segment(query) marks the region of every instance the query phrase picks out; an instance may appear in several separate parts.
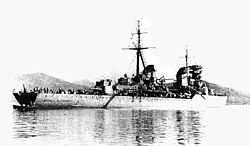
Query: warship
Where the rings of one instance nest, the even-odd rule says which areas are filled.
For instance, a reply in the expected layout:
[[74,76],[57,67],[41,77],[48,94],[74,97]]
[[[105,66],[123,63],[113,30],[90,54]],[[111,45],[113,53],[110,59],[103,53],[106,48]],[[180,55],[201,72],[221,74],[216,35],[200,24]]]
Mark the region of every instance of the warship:
[[[18,109],[31,109],[38,108],[42,109],[51,108],[71,108],[75,107],[86,108],[141,108],[166,109],[182,109],[191,108],[214,107],[226,106],[227,96],[219,93],[215,93],[208,86],[201,78],[202,66],[198,65],[188,65],[188,50],[186,50],[185,60],[186,58],[186,66],[180,68],[176,75],[176,79],[171,83],[166,83],[166,79],[164,77],[158,78],[154,75],[156,71],[154,65],[146,65],[142,50],[153,48],[156,47],[144,47],[142,44],[141,35],[146,32],[141,32],[140,26],[140,22],[138,20],[136,32],[131,35],[136,37],[137,39],[132,48],[122,48],[124,49],[136,51],[136,73],[129,78],[126,73],[115,82],[110,79],[104,79],[96,82],[95,86],[92,88],[77,90],[65,91],[60,89],[59,91],[55,92],[47,90],[40,90],[38,88],[28,91],[24,85],[22,91],[13,91],[14,96],[19,105],[13,105],[13,108]],[[140,72],[140,62],[141,62],[143,68]]]

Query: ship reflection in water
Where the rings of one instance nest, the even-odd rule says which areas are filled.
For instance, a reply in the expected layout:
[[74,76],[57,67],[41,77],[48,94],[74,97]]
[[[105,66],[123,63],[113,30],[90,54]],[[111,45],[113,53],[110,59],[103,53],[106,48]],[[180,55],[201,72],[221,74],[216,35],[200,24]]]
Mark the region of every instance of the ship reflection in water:
[[193,145],[202,143],[204,125],[201,125],[200,111],[179,111],[174,110],[170,111],[152,110],[128,110],[114,109],[110,110],[100,109],[69,109],[65,110],[38,110],[26,112],[15,111],[13,112],[14,122],[13,128],[14,134],[14,140],[24,144],[33,144],[33,142],[44,144],[75,145],[83,144],[84,145],[155,145],[162,144],[181,145],[179,144],[188,145]]

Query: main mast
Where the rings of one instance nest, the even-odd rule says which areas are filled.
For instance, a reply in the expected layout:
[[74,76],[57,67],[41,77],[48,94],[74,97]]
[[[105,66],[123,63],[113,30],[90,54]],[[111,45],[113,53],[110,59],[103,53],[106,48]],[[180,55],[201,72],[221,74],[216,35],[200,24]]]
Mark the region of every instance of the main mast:
[[138,39],[137,37],[137,43],[134,43],[134,46],[136,47],[132,48],[125,48],[123,49],[135,50],[137,51],[136,55],[137,55],[136,72],[136,81],[138,82],[140,81],[139,74],[140,64],[139,66],[140,62],[139,64],[140,60],[140,56],[141,58],[141,59],[144,69],[145,67],[145,63],[142,55],[141,50],[145,49],[154,48],[152,47],[142,47],[141,42],[141,34],[144,34],[148,32],[141,32],[140,27],[140,22],[138,19],[137,23],[138,21],[137,26],[137,31],[136,33],[132,33],[132,35],[137,35]]

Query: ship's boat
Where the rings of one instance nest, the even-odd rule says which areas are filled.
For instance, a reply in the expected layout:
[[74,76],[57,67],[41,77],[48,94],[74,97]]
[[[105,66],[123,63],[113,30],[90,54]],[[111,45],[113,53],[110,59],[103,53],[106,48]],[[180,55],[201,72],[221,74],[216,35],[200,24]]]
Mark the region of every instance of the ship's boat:
[[[25,86],[23,92],[14,92],[13,94],[20,106],[12,106],[15,108],[68,108],[76,107],[89,108],[138,108],[175,109],[209,107],[225,106],[227,99],[227,95],[214,94],[210,88],[201,79],[202,67],[199,65],[193,65],[189,66],[187,62],[188,54],[188,50],[186,53],[186,66],[179,69],[176,75],[176,81],[170,84],[166,82],[165,77],[157,78],[154,75],[156,71],[154,65],[146,65],[142,54],[142,50],[152,48],[150,47],[143,47],[141,44],[141,38],[140,23],[138,20],[137,37],[137,41],[134,48],[124,48],[130,50],[135,50],[137,55],[136,72],[136,76],[128,77],[126,73],[123,77],[119,78],[116,84],[108,79],[97,81],[95,87],[89,89],[66,92],[61,89],[59,91],[51,93],[47,90],[41,91],[37,89],[27,92]],[[139,67],[140,61],[142,61],[143,70],[141,73]]]

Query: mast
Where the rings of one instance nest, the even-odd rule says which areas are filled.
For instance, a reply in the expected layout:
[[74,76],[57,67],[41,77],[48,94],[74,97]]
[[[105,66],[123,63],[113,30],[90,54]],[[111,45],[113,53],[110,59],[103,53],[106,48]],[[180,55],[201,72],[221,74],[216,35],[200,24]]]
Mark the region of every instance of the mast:
[[137,51],[136,55],[137,55],[136,72],[136,78],[138,83],[140,81],[139,74],[140,64],[139,66],[140,58],[141,58],[142,63],[145,70],[145,64],[141,51],[141,50],[145,49],[154,48],[156,47],[142,47],[141,42],[141,34],[144,34],[148,32],[141,32],[140,27],[140,22],[138,19],[137,24],[137,31],[136,33],[132,33],[132,37],[133,35],[137,35],[137,43],[133,45],[136,47],[132,48],[122,48],[124,49],[135,50]]
[[[186,53],[184,57],[180,57],[180,58],[185,58],[185,63],[186,63],[186,66],[185,66],[188,72],[189,68],[188,66],[190,66],[188,65],[188,58],[191,58],[191,56],[188,56],[188,49],[186,49]],[[187,45],[186,45],[186,48],[187,48]],[[192,57],[193,58],[193,57]],[[189,72],[188,73],[189,73]]]
[[189,59],[188,54],[188,49],[186,49],[186,53],[185,57],[186,61],[186,68],[188,68],[188,57]]
[[141,48],[140,50],[141,46],[140,42],[141,44],[140,37],[141,34],[140,29],[140,22],[138,19],[138,23],[137,26],[138,24],[137,33],[138,38],[138,42],[137,46],[138,44],[137,49],[137,61],[136,72],[136,76],[139,80],[139,59],[140,55],[141,51],[140,53]]
[[186,55],[185,56],[186,62],[187,76],[187,80],[189,76],[189,72],[188,61],[188,49],[186,49]]
[[[188,55],[188,49],[186,49],[186,53],[184,57],[179,57],[181,58],[185,58],[186,66],[185,66],[187,73],[187,82],[189,82],[189,69],[188,58],[192,58],[189,56]],[[187,45],[186,46],[187,48]]]

